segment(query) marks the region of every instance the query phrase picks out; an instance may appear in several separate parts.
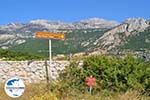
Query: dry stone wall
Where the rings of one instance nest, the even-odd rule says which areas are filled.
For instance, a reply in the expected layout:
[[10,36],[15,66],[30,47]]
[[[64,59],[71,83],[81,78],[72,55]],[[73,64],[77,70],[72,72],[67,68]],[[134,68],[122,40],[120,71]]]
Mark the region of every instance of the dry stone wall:
[[[44,81],[46,81],[46,70],[45,61],[0,61],[0,83],[2,83],[6,81],[8,79],[12,77],[18,77],[25,81],[25,82],[30,83],[34,83]],[[49,62],[47,62],[47,66],[49,73],[49,78],[54,80],[58,77],[59,77],[58,73],[64,69],[65,69],[65,66],[69,65],[69,62],[67,61],[53,61],[51,67],[49,66]]]

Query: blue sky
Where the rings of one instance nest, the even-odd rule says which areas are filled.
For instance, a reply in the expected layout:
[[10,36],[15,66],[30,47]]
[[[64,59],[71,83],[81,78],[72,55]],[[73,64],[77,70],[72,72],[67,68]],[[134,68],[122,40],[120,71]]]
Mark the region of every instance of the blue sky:
[[77,21],[81,19],[85,19],[93,17],[97,17],[106,19],[111,20],[115,20],[120,22],[130,17],[142,17],[148,19],[150,19],[150,0],[1,0],[0,3],[0,24],[7,24],[13,22],[27,22],[31,20],[38,19],[57,20],[69,22],[72,22]]

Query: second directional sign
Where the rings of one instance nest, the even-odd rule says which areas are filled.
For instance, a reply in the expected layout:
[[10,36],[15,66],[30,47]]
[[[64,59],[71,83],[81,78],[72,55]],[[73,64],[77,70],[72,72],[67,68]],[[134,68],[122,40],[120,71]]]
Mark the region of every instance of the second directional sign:
[[64,33],[60,33],[46,32],[37,32],[35,35],[36,38],[51,39],[57,39],[64,40],[65,36]]

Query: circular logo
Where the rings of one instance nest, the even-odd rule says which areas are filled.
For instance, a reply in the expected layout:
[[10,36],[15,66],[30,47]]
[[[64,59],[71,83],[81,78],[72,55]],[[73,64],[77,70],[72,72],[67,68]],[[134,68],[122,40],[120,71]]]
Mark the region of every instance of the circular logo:
[[16,98],[21,96],[24,92],[25,86],[22,80],[16,77],[12,77],[14,78],[9,79],[6,81],[4,89],[7,95],[13,98]]

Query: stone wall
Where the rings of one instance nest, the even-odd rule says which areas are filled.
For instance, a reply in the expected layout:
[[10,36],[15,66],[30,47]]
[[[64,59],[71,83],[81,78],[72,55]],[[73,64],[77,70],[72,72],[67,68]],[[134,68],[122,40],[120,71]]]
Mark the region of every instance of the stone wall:
[[[12,77],[18,77],[22,79],[26,82],[29,83],[33,83],[42,81],[46,81],[46,70],[45,61],[0,61],[0,82],[4,82],[8,79]],[[49,75],[48,75],[50,78],[55,80],[59,75],[58,76],[59,71],[62,71],[65,67],[65,66],[69,65],[69,62],[67,61],[53,61],[51,67],[49,66],[49,62],[47,62],[48,69],[49,73]]]

